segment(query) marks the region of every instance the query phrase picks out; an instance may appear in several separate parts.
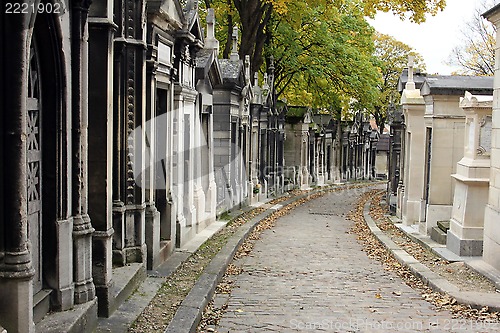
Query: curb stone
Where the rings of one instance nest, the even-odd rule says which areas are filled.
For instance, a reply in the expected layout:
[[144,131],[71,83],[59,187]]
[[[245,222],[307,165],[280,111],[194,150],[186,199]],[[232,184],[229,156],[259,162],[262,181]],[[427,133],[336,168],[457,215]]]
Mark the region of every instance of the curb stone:
[[371,232],[396,259],[402,265],[409,269],[413,274],[419,278],[429,287],[434,291],[447,294],[452,297],[460,304],[467,305],[475,309],[480,309],[487,307],[492,311],[496,312],[500,311],[500,294],[496,294],[476,292],[464,292],[444,278],[433,272],[429,268],[422,264],[392,241],[389,236],[382,232],[371,217],[369,213],[370,209],[370,201],[366,201],[363,211],[363,216],[365,221]]
[[211,261],[195,284],[195,285],[181,304],[164,332],[167,333],[195,333],[201,319],[203,311],[213,296],[218,283],[222,278],[228,266],[231,262],[240,245],[245,241],[261,220],[265,219],[273,213],[290,204],[317,193],[326,192],[337,188],[346,189],[352,189],[359,185],[364,186],[378,185],[375,181],[374,183],[354,184],[352,188],[345,184],[317,189],[299,196],[293,197],[269,208],[264,212],[254,217],[249,221],[241,226],[228,240],[225,245]]

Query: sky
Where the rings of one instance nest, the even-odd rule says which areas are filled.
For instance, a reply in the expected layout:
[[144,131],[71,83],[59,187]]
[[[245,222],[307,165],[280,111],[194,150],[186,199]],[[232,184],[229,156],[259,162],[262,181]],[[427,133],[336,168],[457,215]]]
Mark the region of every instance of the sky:
[[460,29],[463,29],[466,22],[470,20],[474,13],[474,9],[478,6],[481,0],[447,0],[446,9],[435,16],[428,16],[426,22],[419,25],[411,22],[408,20],[402,21],[397,17],[390,13],[378,13],[374,20],[369,20],[370,24],[379,32],[392,36],[398,40],[410,46],[423,57],[427,68],[426,72],[432,74],[437,74],[447,75],[457,69],[456,67],[451,67],[445,64],[449,57],[453,48],[460,44]]

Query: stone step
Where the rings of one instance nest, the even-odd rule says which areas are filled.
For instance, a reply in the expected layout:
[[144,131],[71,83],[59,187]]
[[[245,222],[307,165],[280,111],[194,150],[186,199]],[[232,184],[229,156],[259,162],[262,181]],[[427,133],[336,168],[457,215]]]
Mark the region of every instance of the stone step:
[[49,312],[50,308],[50,296],[51,290],[45,289],[43,289],[37,293],[33,296],[33,320],[35,324],[41,321],[45,315]]
[[474,270],[487,278],[494,283],[496,288],[500,290],[500,271],[494,267],[482,260],[473,260],[465,262],[467,265]]
[[439,229],[446,233],[449,230],[450,226],[450,221],[448,220],[446,221],[437,221],[437,225]]
[[125,266],[113,268],[113,280],[114,284],[111,290],[111,301],[107,304],[99,304],[99,316],[108,317],[131,295],[146,278],[146,268],[144,264],[138,263],[132,263]]
[[440,244],[446,244],[446,241],[447,233],[444,231],[439,227],[433,227],[431,230],[431,236],[430,234],[431,239]]
[[71,310],[56,312],[51,312],[43,318],[44,319],[37,324],[36,323],[35,332],[52,333],[59,333],[63,332],[68,333],[81,333],[94,332],[97,325],[97,299],[95,299],[85,303],[75,305]]

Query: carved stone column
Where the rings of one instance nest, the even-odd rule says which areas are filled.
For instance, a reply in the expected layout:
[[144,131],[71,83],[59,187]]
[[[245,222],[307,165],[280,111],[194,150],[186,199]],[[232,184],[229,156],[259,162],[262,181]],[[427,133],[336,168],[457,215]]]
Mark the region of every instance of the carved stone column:
[[4,155],[10,157],[3,160],[2,176],[4,180],[3,191],[9,194],[1,198],[4,207],[9,208],[0,212],[3,216],[3,221],[6,221],[2,235],[4,243],[4,257],[0,259],[0,324],[10,332],[34,332],[33,315],[33,296],[32,279],[34,275],[29,248],[26,192],[27,194],[27,167],[26,163],[27,157],[26,131],[27,97],[28,86],[27,82],[29,63],[26,58],[29,53],[28,44],[28,15],[14,15],[1,12],[0,29],[0,38],[5,45],[9,45],[9,55],[3,58],[0,68],[4,99],[2,101],[3,110],[11,110],[12,114],[8,117],[3,117],[3,131]]
[[89,87],[89,201],[89,214],[95,231],[93,235],[92,252],[92,273],[101,312],[111,302],[112,274],[112,238],[114,233],[112,213],[113,141],[113,40],[117,27],[112,20],[113,4],[111,0],[103,1],[102,6],[91,5],[89,19],[89,61],[92,65],[89,69],[89,79],[92,83]]
[[403,201],[403,210],[402,215],[404,224],[408,225],[417,224],[424,219],[425,211],[424,213],[425,203],[423,200],[424,174],[425,165],[423,163],[425,155],[425,126],[424,121],[425,105],[424,98],[420,95],[420,90],[416,89],[413,80],[413,69],[411,64],[409,70],[410,75],[401,99],[406,125],[406,144],[405,183],[405,191]]
[[114,145],[113,178],[114,182],[113,195],[114,261],[122,265],[135,262],[144,263],[146,259],[145,228],[145,184],[145,159],[143,155],[146,151],[145,126],[145,91],[144,87],[145,67],[145,55],[146,43],[144,39],[145,17],[143,1],[122,1],[114,10],[115,22],[119,23],[114,42],[115,53],[114,76],[115,81],[114,100],[115,117],[114,122],[115,141]]
[[71,71],[72,77],[72,130],[73,168],[72,172],[73,196],[72,200],[73,218],[74,273],[75,293],[75,303],[80,305],[95,298],[95,289],[92,277],[92,249],[91,245],[93,229],[88,212],[88,101],[88,31],[87,18],[90,0],[81,0],[73,3],[72,12],[71,51],[72,61]]

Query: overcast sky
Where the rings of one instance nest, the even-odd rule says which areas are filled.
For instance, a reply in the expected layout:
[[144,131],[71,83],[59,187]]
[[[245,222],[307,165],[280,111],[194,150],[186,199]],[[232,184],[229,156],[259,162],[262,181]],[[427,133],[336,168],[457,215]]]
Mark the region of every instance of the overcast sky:
[[437,73],[445,75],[450,74],[455,69],[443,63],[448,59],[452,49],[460,43],[460,29],[464,27],[464,22],[469,20],[473,16],[474,10],[481,0],[448,0],[447,5],[444,11],[440,12],[435,16],[428,16],[426,22],[419,25],[406,21],[402,21],[397,17],[390,13],[378,13],[374,20],[369,20],[370,24],[379,32],[392,36],[398,40],[410,46],[423,56],[427,67],[427,72],[431,74]]

